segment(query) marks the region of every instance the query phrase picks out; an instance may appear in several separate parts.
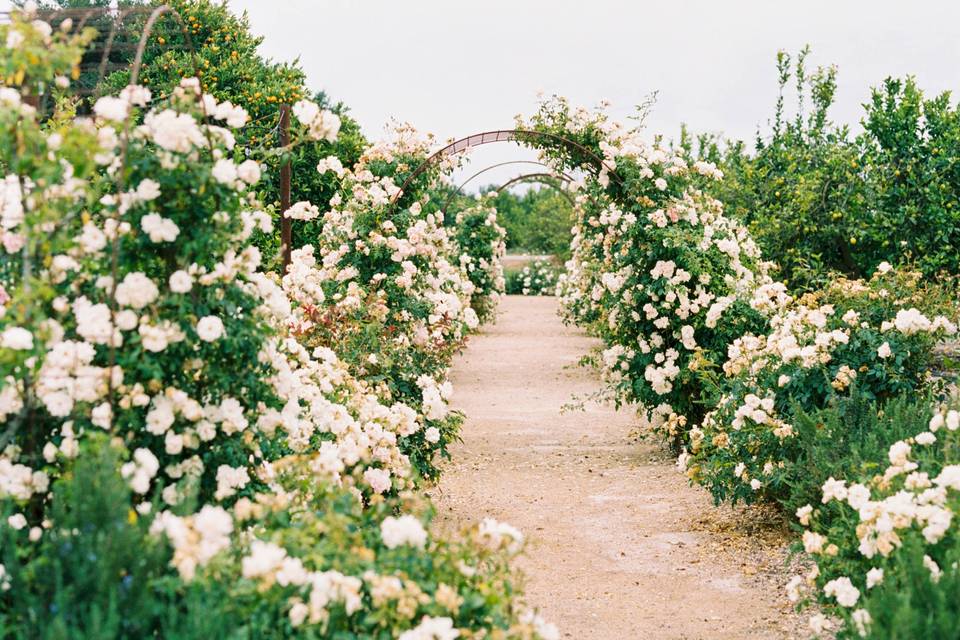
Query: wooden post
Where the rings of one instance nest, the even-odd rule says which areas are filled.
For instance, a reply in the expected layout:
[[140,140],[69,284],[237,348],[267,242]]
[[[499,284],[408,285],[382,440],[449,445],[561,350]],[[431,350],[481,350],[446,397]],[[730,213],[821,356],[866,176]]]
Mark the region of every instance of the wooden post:
[[[286,217],[285,212],[291,207],[291,166],[289,158],[283,161],[280,168],[281,233],[282,270],[281,275],[285,275],[291,261],[292,243],[292,220]],[[290,144],[289,134],[290,106],[285,104],[281,106],[280,131],[280,143],[282,147],[286,147]]]

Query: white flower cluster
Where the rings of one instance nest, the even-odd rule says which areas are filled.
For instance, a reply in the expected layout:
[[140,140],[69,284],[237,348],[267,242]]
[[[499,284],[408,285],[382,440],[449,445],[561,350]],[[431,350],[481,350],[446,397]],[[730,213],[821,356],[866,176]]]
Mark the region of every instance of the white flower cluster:
[[328,110],[321,110],[317,104],[308,100],[301,100],[294,104],[292,110],[297,119],[308,128],[309,136],[315,140],[325,140],[329,142],[335,142],[341,126],[341,120],[337,115]]
[[234,526],[233,517],[221,507],[206,505],[195,514],[185,517],[179,517],[167,511],[158,513],[151,526],[152,532],[156,534],[163,533],[171,543],[174,551],[172,562],[186,582],[194,579],[197,569],[203,566],[219,553],[232,545],[231,536]]
[[[866,566],[875,564],[862,575],[838,576],[823,583],[821,589],[824,596],[846,609],[854,609],[862,599],[864,589],[868,591],[885,581],[885,570],[875,565],[894,558],[908,536],[918,539],[932,552],[944,538],[958,536],[956,515],[960,500],[960,464],[945,464],[936,456],[924,456],[921,450],[945,438],[955,440],[960,429],[960,411],[942,408],[934,412],[927,430],[907,440],[898,441],[890,446],[888,453],[889,466],[869,484],[849,483],[830,477],[822,487],[822,504],[839,503],[851,513],[859,553]],[[797,510],[798,521],[805,527],[802,539],[805,550],[816,558],[819,564],[807,575],[794,577],[788,586],[788,595],[793,602],[799,599],[802,584],[813,585],[823,569],[832,565],[832,558],[840,553],[839,547],[826,536],[814,530],[814,506],[807,505]],[[872,620],[866,609],[856,609],[850,612],[850,621],[859,635],[865,637]],[[932,582],[938,582],[944,571],[929,553],[922,560]],[[813,624],[823,624],[819,618]]]
[[[451,391],[444,379],[452,351],[480,321],[470,302],[477,291],[469,276],[479,268],[500,279],[499,253],[495,252],[493,260],[480,263],[460,254],[441,213],[427,213],[427,197],[410,205],[405,212],[395,211],[391,202],[400,192],[391,175],[376,174],[370,166],[408,156],[427,157],[430,140],[419,137],[409,125],[396,127],[393,139],[370,146],[353,168],[340,171],[342,192],[330,202],[332,208],[321,215],[317,206],[307,202],[296,203],[286,214],[294,218],[319,220],[322,228],[314,244],[293,250],[292,263],[281,283],[295,307],[288,325],[300,336],[324,331],[321,343],[340,351],[369,321],[391,326],[383,338],[380,351],[351,363],[353,372],[363,380],[386,361],[435,363],[427,370],[412,368],[392,374],[404,376],[409,388],[421,390],[411,396],[398,397],[382,384],[376,390],[385,402],[400,401],[419,411],[427,422],[444,421],[450,413],[447,404]],[[441,445],[441,432],[436,424],[425,428],[423,442],[428,459],[433,449]],[[377,472],[369,476],[381,488],[387,481]],[[424,314],[413,314],[410,309],[424,309]],[[491,211],[490,224],[497,224]],[[329,162],[318,168],[325,171]]]
[[402,545],[408,545],[423,549],[427,541],[428,536],[419,519],[409,514],[397,517],[389,516],[381,522],[381,534],[383,542],[388,548],[392,549]]
[[[703,162],[691,166],[676,152],[646,142],[640,129],[630,129],[610,120],[604,113],[570,108],[561,98],[545,104],[536,119],[524,128],[562,125],[567,136],[587,131],[601,138],[602,163],[595,186],[589,181],[579,186],[571,259],[558,289],[569,320],[598,327],[606,345],[605,360],[606,377],[620,397],[652,406],[668,400],[680,413],[683,391],[676,383],[684,371],[698,366],[701,344],[709,342],[712,333],[724,330],[724,314],[739,300],[759,310],[777,304],[771,300],[779,291],[771,282],[757,246],[741,223],[724,216],[721,203],[692,188],[692,174],[719,177],[716,167]],[[597,193],[596,186],[606,189],[616,169],[629,166],[639,174],[636,197],[624,204],[612,201],[606,192]],[[710,268],[670,248],[680,243],[699,255],[715,255]],[[622,209],[638,203],[647,211],[642,214]],[[642,388],[633,382],[639,378],[647,384]],[[613,359],[613,346],[622,347]]]
[[[0,393],[0,420],[18,420],[26,409],[40,426],[30,447],[7,446],[0,457],[0,497],[43,506],[64,462],[85,453],[84,439],[101,432],[133,451],[118,471],[133,493],[134,518],[154,513],[151,495],[174,508],[200,486],[202,506],[192,515],[163,509],[152,518],[151,534],[166,538],[174,550],[171,563],[185,582],[194,580],[215,557],[240,559],[240,575],[263,586],[298,587],[288,604],[291,625],[326,624],[332,604],[341,603],[349,616],[364,609],[363,585],[394,576],[352,576],[333,571],[313,571],[280,544],[257,538],[258,528],[240,526],[266,503],[293,510],[305,496],[285,493],[276,478],[290,468],[367,506],[384,502],[384,495],[414,488],[414,474],[400,441],[420,437],[432,447],[441,441],[441,430],[427,422],[449,418],[450,385],[444,368],[476,317],[469,305],[473,288],[440,215],[422,212],[427,199],[408,208],[414,221],[400,229],[388,217],[370,234],[356,234],[355,216],[381,211],[400,190],[389,177],[378,178],[362,165],[349,172],[328,159],[324,167],[344,175],[349,201],[322,216],[324,230],[316,255],[304,249],[280,286],[275,276],[260,272],[260,253],[248,240],[255,229],[269,230],[269,218],[248,188],[260,179],[260,166],[251,160],[238,164],[228,157],[236,142],[230,130],[249,120],[243,108],[202,94],[198,80],[186,78],[162,106],[148,111],[150,92],[131,86],[118,97],[98,100],[93,117],[74,124],[97,145],[91,157],[106,177],[143,172],[134,189],[117,193],[112,180],[81,181],[52,144],[46,157],[64,175],[62,183],[39,186],[25,176],[6,176],[0,190],[0,218],[7,252],[21,251],[24,239],[45,239],[56,225],[34,222],[33,212],[61,200],[72,203],[66,221],[76,221],[76,238],[54,238],[59,252],[42,261],[38,278],[55,291],[21,327],[1,312],[0,345],[5,364]],[[309,305],[336,313],[364,312],[398,330],[386,336],[396,347],[415,349],[441,363],[427,371],[415,371],[407,382],[420,390],[416,407],[392,398],[386,387],[360,381],[334,352],[303,337],[318,317],[307,311]],[[382,544],[398,553],[432,553],[437,543],[417,516],[387,516],[379,525]],[[169,203],[193,201],[179,183],[216,191],[219,210],[206,212],[209,223],[186,234],[187,212]],[[314,139],[335,140],[340,124],[338,117],[304,100],[293,109]],[[370,147],[364,163],[427,150],[403,126],[395,144]],[[424,618],[403,629],[414,637],[458,637],[450,617]],[[523,538],[509,526],[488,522],[483,531],[488,548],[511,549]],[[390,269],[370,275],[349,264],[349,259],[375,251],[389,254]],[[438,585],[436,603],[455,614],[462,601],[454,587]],[[388,304],[387,290],[407,290],[421,315]],[[21,107],[18,95],[0,91],[0,108]],[[17,512],[7,523],[18,530],[28,526],[28,516]],[[320,218],[319,208],[302,203],[300,219]],[[125,132],[136,107],[144,109],[142,124]],[[110,252],[116,243],[124,247],[115,263]],[[0,565],[0,590],[10,584]],[[494,271],[498,265],[477,263],[474,267]],[[423,603],[422,592],[413,602],[413,612]],[[123,164],[121,151],[137,161]],[[220,503],[235,505],[233,516]],[[541,620],[528,623],[550,630]]]

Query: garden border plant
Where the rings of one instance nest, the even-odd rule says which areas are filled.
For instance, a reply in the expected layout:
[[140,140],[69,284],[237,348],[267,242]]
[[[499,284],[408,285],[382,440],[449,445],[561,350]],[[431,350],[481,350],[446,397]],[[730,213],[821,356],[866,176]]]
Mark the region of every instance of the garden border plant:
[[[189,77],[166,100],[154,101],[146,88],[133,85],[95,102],[93,119],[73,116],[69,98],[46,120],[22,100],[20,86],[0,92],[0,118],[7,122],[0,145],[4,262],[26,265],[22,270],[5,269],[0,333],[1,401],[9,442],[0,459],[0,497],[5,511],[3,568],[0,572],[0,620],[11,636],[54,637],[101,631],[130,636],[161,632],[170,637],[206,637],[207,632],[285,637],[294,627],[317,636],[423,637],[494,631],[510,638],[555,638],[555,630],[521,608],[506,572],[506,557],[519,549],[523,539],[514,528],[487,519],[460,542],[435,539],[414,488],[417,475],[402,449],[404,434],[424,433],[426,417],[400,402],[382,404],[377,383],[351,375],[348,363],[324,346],[304,347],[295,337],[303,330],[275,276],[259,271],[260,251],[250,242],[254,229],[270,230],[270,218],[252,193],[262,174],[256,149],[238,146],[233,131],[250,117],[242,107],[213,98]],[[33,18],[29,8],[0,29],[2,64],[30,71],[11,77],[67,88],[84,42]],[[456,339],[465,313],[471,289],[444,290],[470,281],[453,268],[422,276],[451,312],[438,321],[438,340]],[[307,100],[295,105],[298,139],[328,139],[336,134],[337,118]],[[124,548],[151,549],[144,556],[88,554],[67,563],[54,558],[67,547],[94,549],[122,537]],[[138,598],[139,620],[117,619],[116,610],[99,608],[115,589]],[[103,579],[87,594],[58,583],[58,575],[104,576],[108,570],[121,584]],[[411,222],[430,239],[424,246],[454,251],[424,220]],[[198,219],[211,221],[189,235],[179,230]],[[101,526],[73,526],[96,511]],[[439,381],[429,401],[442,405]],[[166,627],[170,609],[184,614]]]

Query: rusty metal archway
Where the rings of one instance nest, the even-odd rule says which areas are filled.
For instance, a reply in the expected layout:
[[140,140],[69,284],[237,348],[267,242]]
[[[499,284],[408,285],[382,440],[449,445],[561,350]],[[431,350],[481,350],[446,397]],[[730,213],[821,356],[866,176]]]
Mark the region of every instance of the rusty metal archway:
[[[188,51],[194,64],[194,73],[198,72],[196,51],[186,23],[178,11],[172,5],[165,4],[157,6],[138,6],[115,8],[106,6],[39,9],[35,15],[53,26],[69,25],[69,31],[77,33],[91,26],[101,32],[87,49],[80,64],[81,78],[84,73],[97,74],[94,84],[74,86],[71,91],[74,95],[91,96],[95,99],[102,95],[103,82],[110,72],[130,70],[131,84],[137,83],[145,50],[157,21],[166,14],[176,21],[184,40],[183,44],[161,43],[162,49]],[[13,11],[0,11],[0,23],[9,23]],[[129,54],[123,62],[113,62],[112,55]]]
[[[507,166],[518,165],[533,165],[552,170],[550,166],[542,162],[530,160],[514,160],[493,164],[482,169],[473,174],[461,183],[448,197],[440,209],[445,215],[454,199],[461,194],[466,185],[478,177],[489,171]],[[564,172],[558,172],[560,174],[540,172],[535,174],[524,174],[527,175],[553,175],[559,182],[572,182],[574,179]],[[502,190],[502,186],[498,191]]]
[[590,165],[599,172],[605,170],[612,179],[618,183],[622,182],[615,170],[606,163],[604,159],[580,143],[560,135],[541,131],[518,129],[498,130],[479,133],[459,139],[436,151],[414,170],[405,180],[390,203],[395,204],[404,193],[413,180],[444,158],[461,153],[473,147],[499,142],[522,142],[526,139],[544,139],[560,146],[575,150],[588,158]]
[[521,175],[511,179],[504,183],[497,189],[497,193],[500,193],[506,189],[516,184],[527,182],[538,182],[551,186],[570,203],[571,207],[576,207],[576,201],[562,185],[566,182],[571,182],[571,180],[565,180],[551,173],[530,173]]

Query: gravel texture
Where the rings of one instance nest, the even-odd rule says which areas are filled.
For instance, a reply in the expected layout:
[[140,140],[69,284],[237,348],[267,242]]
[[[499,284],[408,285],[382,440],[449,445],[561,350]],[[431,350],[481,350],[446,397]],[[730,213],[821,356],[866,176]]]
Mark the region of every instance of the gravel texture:
[[529,538],[526,552],[519,562],[529,603],[560,627],[562,637],[577,639],[739,639],[804,637],[800,621],[785,598],[788,533],[779,515],[760,509],[715,508],[706,492],[690,485],[659,445],[630,437],[636,422],[633,412],[587,402],[583,411],[561,412],[563,405],[596,392],[601,385],[593,372],[576,364],[596,343],[558,320],[555,298],[509,296],[502,301],[498,321],[474,339],[453,368],[454,406],[467,414],[462,444],[455,447],[440,484],[431,491],[438,508],[438,523],[450,531],[487,516],[518,526]]

